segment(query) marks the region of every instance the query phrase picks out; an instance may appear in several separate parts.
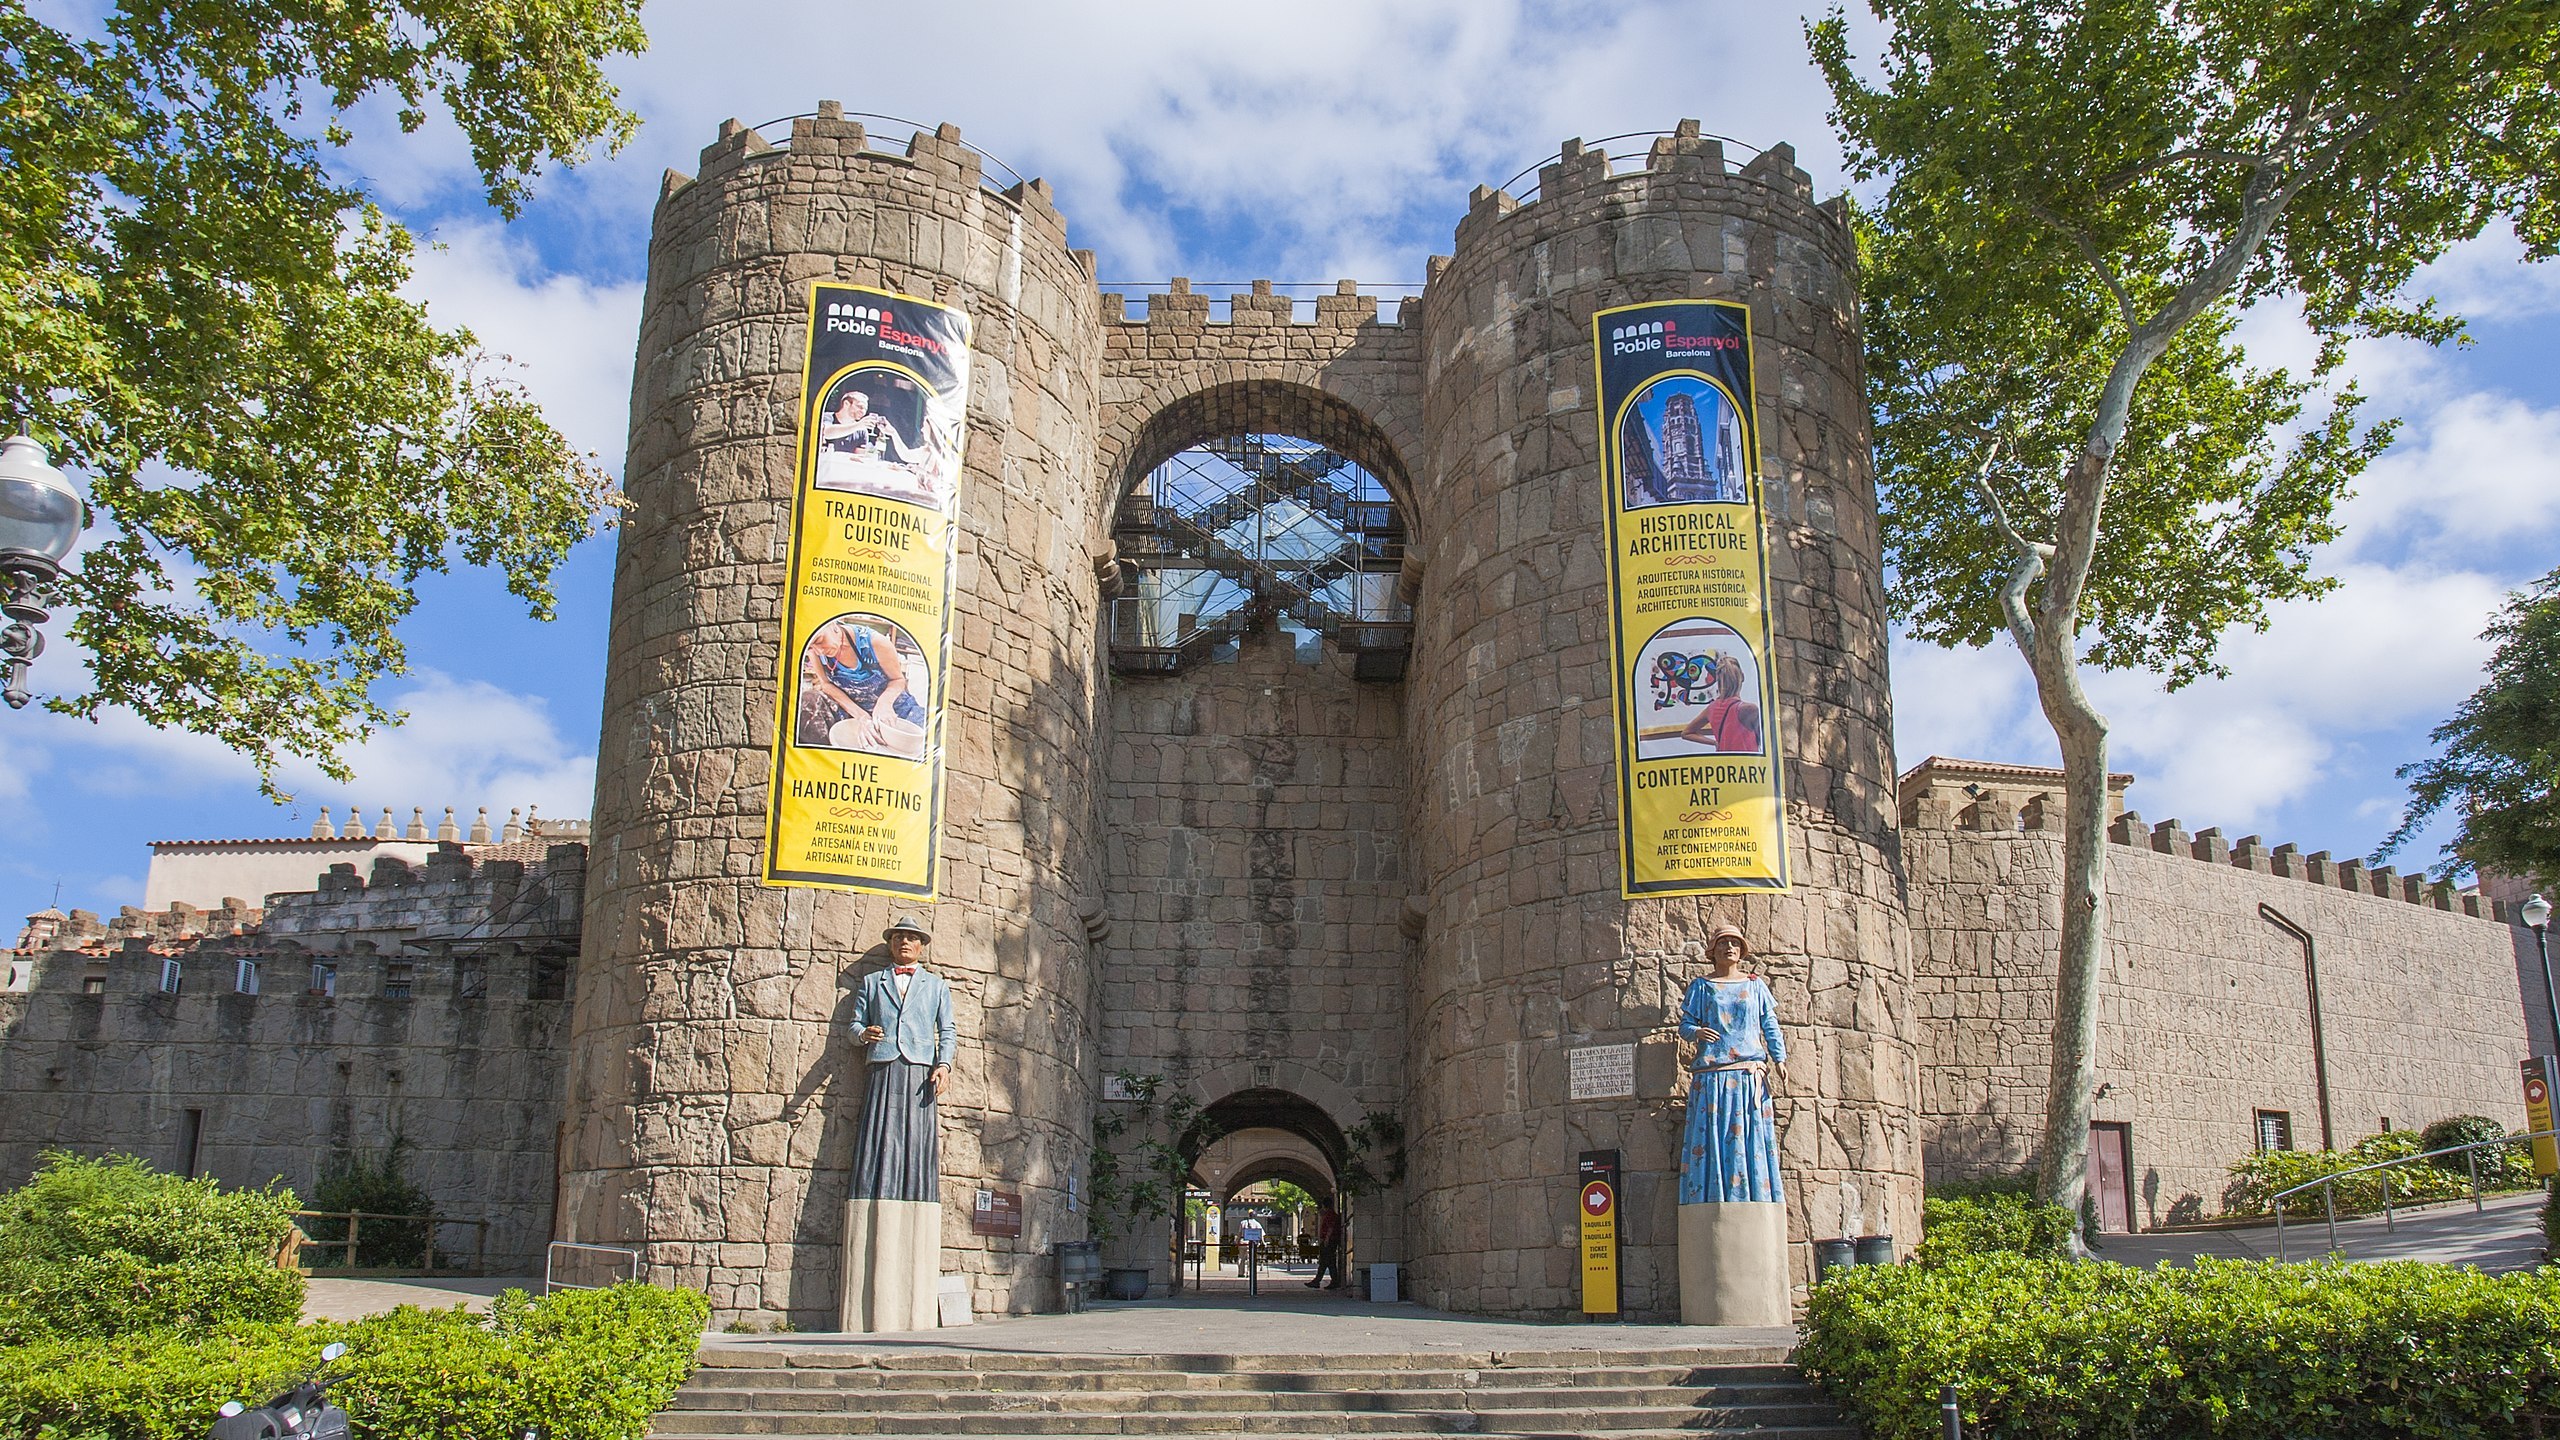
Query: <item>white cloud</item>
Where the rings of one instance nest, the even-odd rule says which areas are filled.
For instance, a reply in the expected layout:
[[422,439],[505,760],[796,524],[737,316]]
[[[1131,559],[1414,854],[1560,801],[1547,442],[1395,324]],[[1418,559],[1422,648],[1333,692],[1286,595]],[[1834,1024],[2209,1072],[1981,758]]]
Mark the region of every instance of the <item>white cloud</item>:
[[537,806],[555,818],[585,817],[593,799],[595,755],[564,739],[545,702],[478,681],[425,672],[391,700],[410,717],[405,725],[379,733],[347,754],[357,780],[342,787],[301,761],[288,766],[283,777],[305,815],[321,804],[333,805],[341,822],[349,805],[365,806],[375,818],[388,805],[405,828],[410,808],[424,806],[431,826],[440,818],[441,807],[451,803],[466,826],[475,807],[487,804],[500,819],[508,807]]
[[2476,321],[2512,321],[2560,313],[2560,263],[2526,263],[2524,247],[2510,226],[2459,244],[2419,274],[2415,291],[2439,297],[2445,309]]
[[2368,469],[2354,498],[2341,510],[2351,548],[2359,555],[2409,554],[2437,562],[2468,561],[2515,547],[2518,562],[2529,567],[2535,554],[2547,558],[2557,549],[2549,538],[2560,524],[2560,410],[2538,409],[2510,396],[2477,391],[2454,396],[2413,416],[2401,441]]
[[639,282],[603,283],[545,268],[530,246],[491,220],[444,225],[432,237],[441,245],[418,252],[409,289],[439,326],[467,326],[493,355],[508,357],[517,368],[510,373],[531,391],[553,424],[580,449],[597,453],[609,469],[618,472],[626,441],[632,355],[636,344],[642,288]]

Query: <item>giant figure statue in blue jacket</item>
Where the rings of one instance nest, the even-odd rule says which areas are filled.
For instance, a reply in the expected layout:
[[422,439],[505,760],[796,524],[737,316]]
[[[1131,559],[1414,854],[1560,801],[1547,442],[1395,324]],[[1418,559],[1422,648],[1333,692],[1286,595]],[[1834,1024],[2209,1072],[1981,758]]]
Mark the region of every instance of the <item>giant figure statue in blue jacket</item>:
[[863,977],[850,1026],[867,1062],[866,1096],[856,1140],[846,1223],[841,1325],[845,1331],[877,1332],[935,1328],[938,1323],[940,1200],[938,1100],[946,1088],[958,1044],[951,987],[922,964],[932,936],[916,918],[901,916],[882,935],[892,964]]

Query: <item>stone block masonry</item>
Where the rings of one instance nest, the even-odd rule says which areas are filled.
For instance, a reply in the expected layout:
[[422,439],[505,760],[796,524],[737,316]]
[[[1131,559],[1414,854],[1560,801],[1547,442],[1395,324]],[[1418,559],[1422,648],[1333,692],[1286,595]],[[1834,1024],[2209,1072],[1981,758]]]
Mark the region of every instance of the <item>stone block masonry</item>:
[[[884,154],[834,104],[793,122],[784,146],[731,122],[690,179],[670,175],[657,212],[640,334],[598,770],[586,969],[570,1037],[563,1237],[646,1246],[654,1276],[706,1289],[721,1316],[782,1316],[807,1329],[833,1325],[846,1169],[863,1086],[843,1022],[893,906],[885,899],[758,884],[810,282],[860,283],[961,307],[975,322],[955,605],[940,903],[931,963],[952,981],[964,1048],[944,1108],[945,1268],[968,1272],[981,1311],[1054,1304],[1050,1243],[1082,1234],[1066,1194],[1086,1151],[1096,1067],[1084,897],[1101,889],[1092,757],[1100,707],[1093,554],[1109,511],[1093,485],[1101,308],[1087,256],[1071,253],[1044,184],[986,189],[977,155],[947,126]],[[968,1233],[971,1193],[983,1183],[1020,1192],[1027,1222],[1018,1240]]]
[[[22,1183],[45,1147],[138,1155],[162,1169],[251,1186],[282,1178],[307,1204],[326,1164],[349,1155],[376,1157],[397,1137],[403,1167],[443,1216],[486,1221],[492,1273],[537,1273],[551,1228],[562,1057],[586,865],[582,844],[544,846],[540,858],[478,862],[448,844],[417,866],[378,856],[368,877],[339,864],[312,891],[271,894],[263,907],[128,913],[102,934],[78,912],[31,957],[33,986],[0,1002],[0,1188]],[[437,1238],[471,1258],[472,1232],[451,1227]]]
[[[2258,1112],[2283,1113],[2296,1148],[2321,1144],[2321,1106],[2303,945],[2258,913],[2264,903],[2310,933],[2316,946],[2331,1133],[2341,1148],[2384,1127],[2417,1128],[2450,1115],[2476,1112],[2516,1127],[2523,1121],[2517,1062],[2528,1052],[2518,971],[2532,940],[2444,886],[2374,885],[2362,868],[2301,865],[2296,848],[2146,823],[2119,805],[2107,870],[2113,924],[2101,987],[2097,1120],[2129,1125],[2133,1217],[2144,1228],[2220,1214],[2232,1164],[2255,1151]],[[2059,773],[1932,759],[1904,777],[1906,858],[1918,969],[1914,995],[1926,1051],[1921,1125],[1932,1179],[2001,1173],[2031,1166],[2041,1131],[2050,1042],[2061,884]]]

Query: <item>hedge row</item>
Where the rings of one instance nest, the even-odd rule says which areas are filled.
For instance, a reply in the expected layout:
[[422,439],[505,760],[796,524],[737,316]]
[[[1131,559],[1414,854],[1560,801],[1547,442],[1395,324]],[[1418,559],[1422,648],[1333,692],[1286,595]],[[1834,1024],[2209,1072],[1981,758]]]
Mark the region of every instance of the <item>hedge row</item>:
[[300,1313],[305,1284],[299,1271],[278,1267],[277,1256],[292,1231],[293,1193],[281,1188],[222,1190],[214,1181],[161,1174],[132,1157],[93,1158],[49,1151],[31,1182],[0,1197],[0,1346],[51,1338],[102,1338],[167,1326],[204,1327],[234,1322],[291,1323]]
[[1989,1253],[1928,1266],[1864,1267],[1837,1274],[1813,1291],[1799,1362],[1879,1440],[1931,1440],[1939,1434],[1940,1386],[1958,1385],[1969,1433],[1990,1440],[2080,1440],[2084,1437],[2283,1437],[2294,1440],[2472,1440],[2560,1431],[2560,1272],[2486,1276],[2472,1270],[2427,1264],[2280,1264],[2200,1260],[2193,1269],[2148,1269]]
[[532,1300],[517,1290],[501,1296],[488,1316],[407,1307],[362,1321],[304,1325],[240,1324],[209,1331],[170,1329],[124,1335],[111,1340],[65,1339],[0,1350],[0,1435],[62,1440],[199,1440],[224,1401],[260,1404],[317,1365],[320,1348],[333,1340],[346,1342],[349,1353],[333,1367],[332,1398],[349,1412],[357,1440],[508,1440],[533,1430],[546,1440],[641,1440],[691,1370],[709,1308],[697,1293],[628,1285]]

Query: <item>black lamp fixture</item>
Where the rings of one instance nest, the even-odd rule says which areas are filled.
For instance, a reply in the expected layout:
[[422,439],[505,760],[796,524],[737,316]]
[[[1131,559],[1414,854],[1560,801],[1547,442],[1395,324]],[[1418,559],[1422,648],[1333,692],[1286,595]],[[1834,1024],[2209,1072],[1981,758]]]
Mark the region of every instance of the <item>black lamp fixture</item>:
[[49,619],[47,588],[60,576],[61,562],[73,548],[85,524],[85,504],[77,487],[50,462],[43,446],[24,432],[0,443],[0,577],[5,577],[5,598],[0,598],[0,611],[10,622],[0,633],[0,660],[5,660],[5,686],[0,686],[0,696],[12,709],[25,707],[32,697],[25,683],[30,664],[43,652],[45,641],[38,627]]
[[2546,986],[2546,995],[2551,1005],[2555,1054],[2560,1052],[2560,993],[2553,990],[2553,979],[2546,934],[2553,906],[2542,894],[2534,893],[2520,906],[2520,918],[2533,934]]

